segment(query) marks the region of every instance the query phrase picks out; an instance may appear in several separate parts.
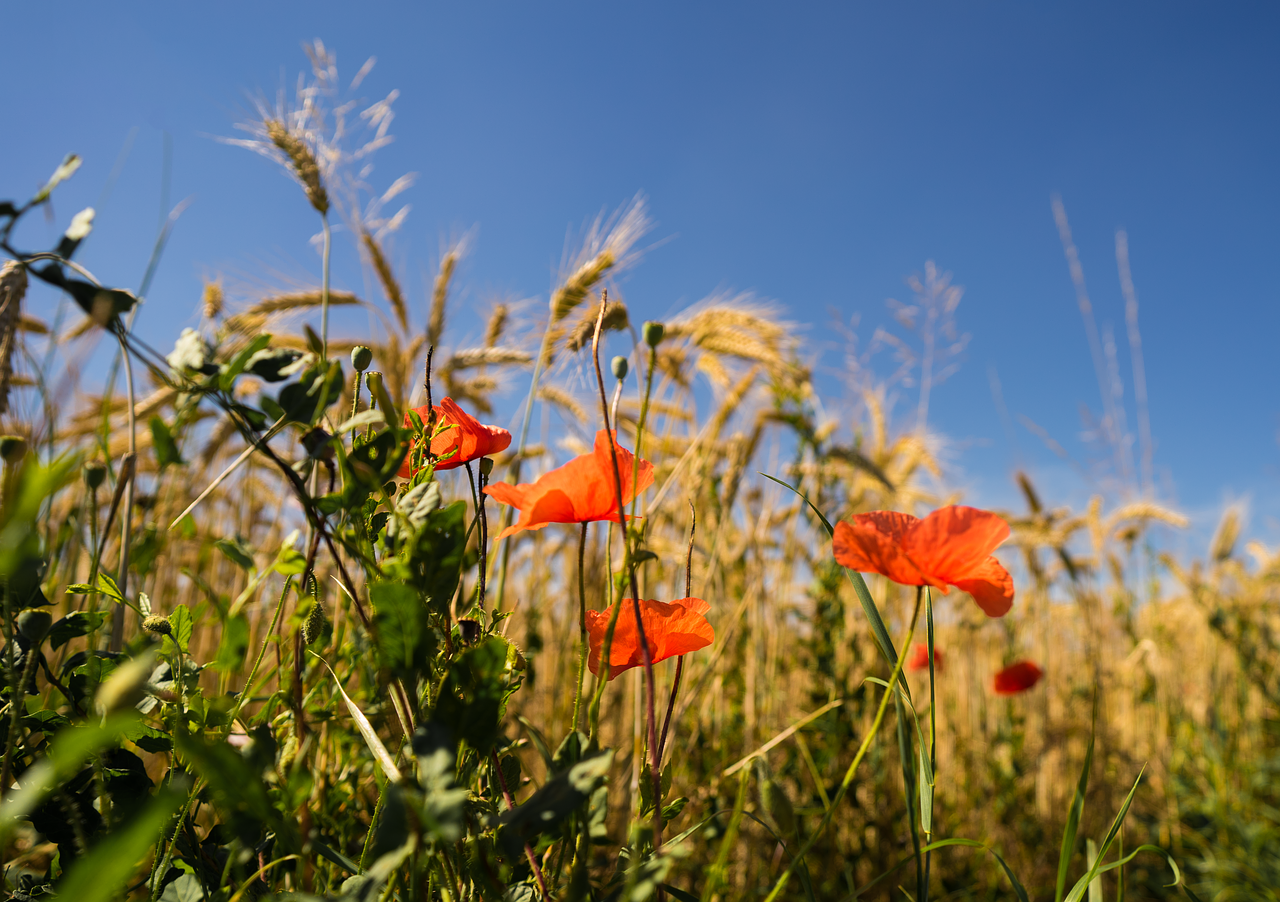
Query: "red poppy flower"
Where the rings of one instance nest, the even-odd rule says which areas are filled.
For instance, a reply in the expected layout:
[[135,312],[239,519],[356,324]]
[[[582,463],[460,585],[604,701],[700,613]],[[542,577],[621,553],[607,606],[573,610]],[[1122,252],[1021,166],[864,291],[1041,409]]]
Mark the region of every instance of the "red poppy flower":
[[[906,665],[908,670],[916,671],[927,670],[929,666],[929,656],[927,644],[919,643],[914,646]],[[940,672],[943,668],[943,652],[935,646],[934,653],[934,666],[936,671]]]
[[[668,603],[651,600],[641,600],[641,616],[653,663],[675,656],[679,656],[709,646],[714,640],[714,630],[704,616],[711,606],[706,601],[696,598],[684,598]],[[632,599],[623,599],[610,650],[610,680],[629,669],[643,665],[643,653],[636,625],[635,608]],[[598,674],[604,639],[613,611],[611,607],[602,612],[586,611],[586,620],[589,637],[589,653],[588,664],[593,674]]]
[[[519,520],[499,534],[500,539],[527,529],[536,531],[552,523],[577,523],[618,519],[618,508],[613,465],[606,432],[602,430],[597,433],[593,453],[578,456],[564,465],[545,474],[533,483],[524,483],[514,486],[504,483],[494,483],[483,490],[497,501],[521,510]],[[615,441],[624,506],[653,483],[653,464],[643,460],[639,462],[638,477],[634,490],[632,484],[635,457]]]
[[[501,452],[511,444],[510,431],[494,426],[484,425],[461,409],[451,398],[446,397],[436,409],[436,433],[430,444],[431,453],[437,458],[435,469],[441,471],[459,467],[468,462]],[[431,409],[425,406],[413,409],[425,424],[429,424]],[[397,474],[406,479],[414,473],[407,457]],[[406,413],[404,426],[411,427],[411,420]]]
[[994,689],[997,695],[1014,695],[1031,689],[1042,678],[1043,670],[1031,661],[1019,661],[999,671],[994,678]]
[[851,522],[839,522],[834,529],[833,547],[836,560],[848,569],[878,573],[901,585],[932,586],[947,594],[951,585],[970,594],[989,617],[1003,616],[1011,607],[1015,589],[1010,575],[991,553],[1010,533],[1006,522],[993,513],[963,506],[947,506],[922,519],[898,512],[880,511],[855,516]]

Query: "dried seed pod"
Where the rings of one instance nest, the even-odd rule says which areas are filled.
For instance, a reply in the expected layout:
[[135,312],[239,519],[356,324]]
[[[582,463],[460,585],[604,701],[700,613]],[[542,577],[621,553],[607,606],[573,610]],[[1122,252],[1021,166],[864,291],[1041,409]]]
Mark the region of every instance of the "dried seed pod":
[[95,490],[103,484],[106,478],[107,472],[106,466],[101,461],[88,461],[84,463],[82,471],[84,480],[86,484],[91,490]]

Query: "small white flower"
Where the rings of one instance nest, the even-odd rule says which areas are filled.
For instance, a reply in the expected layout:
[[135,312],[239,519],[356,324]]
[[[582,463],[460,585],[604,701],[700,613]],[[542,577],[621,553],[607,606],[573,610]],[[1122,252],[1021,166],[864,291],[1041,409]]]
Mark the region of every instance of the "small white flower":
[[212,355],[213,351],[209,344],[201,334],[190,328],[185,328],[175,344],[175,348],[166,358],[171,368],[176,372],[182,374],[192,371],[201,369]]

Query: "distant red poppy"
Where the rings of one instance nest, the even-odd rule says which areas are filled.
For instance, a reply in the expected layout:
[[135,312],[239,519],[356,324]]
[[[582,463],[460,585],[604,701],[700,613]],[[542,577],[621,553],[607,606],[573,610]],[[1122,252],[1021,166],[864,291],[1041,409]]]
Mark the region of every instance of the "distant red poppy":
[[[430,451],[437,459],[435,470],[442,471],[459,467],[468,462],[501,452],[511,444],[510,431],[494,426],[484,425],[464,411],[450,398],[446,397],[436,409],[436,432],[430,443]],[[403,478],[411,477],[414,471],[407,457],[397,474]],[[430,408],[425,406],[413,409],[426,425],[430,420]],[[405,427],[411,426],[410,416],[405,414]]]
[[[616,520],[618,515],[617,495],[608,433],[602,430],[597,433],[593,451],[575,458],[564,465],[545,474],[533,483],[524,483],[514,486],[504,483],[494,483],[483,490],[497,501],[520,509],[520,518],[499,535],[500,539],[524,530],[540,529],[552,523],[575,523]],[[635,459],[631,452],[617,444],[615,439],[623,505],[629,504],[637,493],[652,485],[654,468],[648,461],[640,460],[636,487],[632,486]]]
[[[908,659],[906,666],[908,670],[916,671],[927,670],[929,666],[929,656],[927,644],[919,643],[913,647],[912,653]],[[943,652],[935,646],[934,651],[934,666],[936,671],[941,672],[943,668]]]
[[1043,670],[1031,661],[1019,661],[999,671],[994,678],[994,689],[997,695],[1014,695],[1028,690],[1037,684],[1043,675]]
[[989,617],[1001,617],[1011,608],[1014,592],[1012,577],[991,553],[1009,535],[1009,526],[994,513],[963,506],[946,506],[921,519],[898,512],[880,511],[857,515],[849,522],[838,522],[834,530],[833,547],[836,560],[849,569],[880,574],[901,585],[930,586],[947,593],[950,585],[970,594]]
[[[705,601],[697,598],[684,598],[668,603],[651,600],[641,600],[641,616],[653,663],[710,646],[714,640],[714,629],[704,616],[711,606]],[[623,599],[610,650],[610,680],[631,668],[643,665],[643,653],[636,624],[635,609],[632,599]],[[586,620],[589,637],[589,653],[588,664],[593,674],[598,674],[604,639],[613,611],[611,607],[602,612],[586,611]]]

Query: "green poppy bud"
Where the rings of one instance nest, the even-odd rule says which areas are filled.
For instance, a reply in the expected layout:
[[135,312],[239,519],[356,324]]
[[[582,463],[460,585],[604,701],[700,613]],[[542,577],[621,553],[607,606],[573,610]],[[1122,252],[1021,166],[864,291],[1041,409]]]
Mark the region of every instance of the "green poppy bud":
[[83,466],[83,477],[86,484],[91,490],[95,490],[103,484],[106,478],[107,470],[104,464],[98,461],[88,461]]
[[15,435],[0,436],[0,456],[6,463],[16,464],[24,457],[27,449],[27,442],[23,437]]
[[353,366],[356,371],[362,373],[366,371],[372,363],[373,357],[371,349],[365,346],[358,345],[353,348],[351,352],[351,361]]
[[642,336],[645,342],[652,348],[656,348],[663,338],[665,333],[665,327],[661,322],[651,321],[647,321],[643,324],[642,331]]
[[611,368],[614,375],[619,381],[624,380],[628,372],[629,367],[627,359],[622,356],[614,356],[611,362]]
[[52,624],[52,617],[50,613],[44,610],[30,609],[22,612],[17,619],[17,628],[20,635],[33,645],[39,645],[47,634]]
[[487,479],[493,471],[494,464],[493,459],[486,457],[480,459],[479,464],[480,474]]
[[322,637],[328,622],[322,602],[317,598],[313,603],[302,629],[302,638],[305,645],[310,645]]

